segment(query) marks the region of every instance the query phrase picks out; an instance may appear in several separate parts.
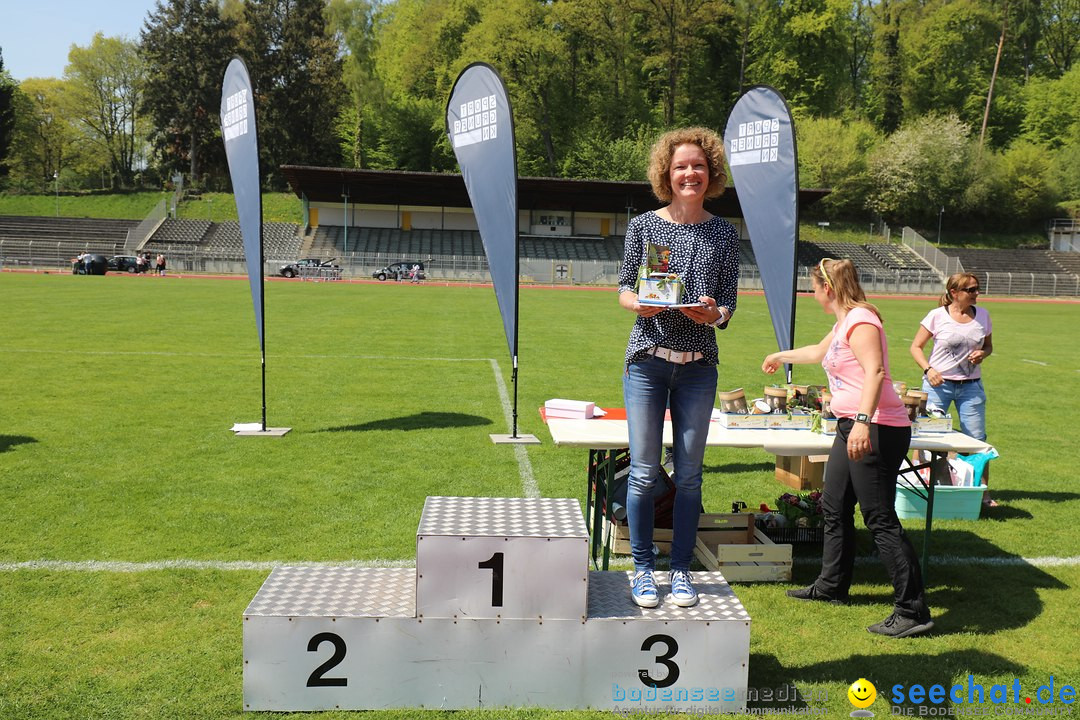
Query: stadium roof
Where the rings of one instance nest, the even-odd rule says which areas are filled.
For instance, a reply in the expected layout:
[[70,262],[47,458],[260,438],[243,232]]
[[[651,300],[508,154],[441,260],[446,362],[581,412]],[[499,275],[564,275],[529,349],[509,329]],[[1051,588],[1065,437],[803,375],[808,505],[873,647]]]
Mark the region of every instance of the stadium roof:
[[[403,171],[371,170],[285,165],[280,169],[295,194],[310,201],[340,204],[346,194],[353,203],[383,205],[408,205],[454,207],[471,207],[462,175]],[[570,210],[580,212],[624,212],[628,207],[639,213],[662,206],[652,194],[649,182],[614,181],[523,177],[518,179],[518,205],[521,210]],[[707,201],[706,207],[711,213],[726,217],[743,217],[734,187],[729,186],[721,197]],[[803,210],[829,193],[828,189],[800,189],[798,206]]]

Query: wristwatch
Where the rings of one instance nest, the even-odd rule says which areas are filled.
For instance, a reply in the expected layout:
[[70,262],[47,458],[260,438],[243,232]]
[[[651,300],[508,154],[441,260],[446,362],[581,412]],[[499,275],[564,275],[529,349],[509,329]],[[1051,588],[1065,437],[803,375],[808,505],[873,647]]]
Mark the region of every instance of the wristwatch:
[[855,422],[864,424],[868,425],[871,423],[870,418],[866,413],[857,413],[854,418]]
[[718,310],[720,313],[720,318],[716,321],[710,324],[715,328],[719,328],[725,324],[730,318],[729,312],[722,306],[718,306]]
[[929,364],[923,371],[923,376],[927,375],[927,374],[931,368],[931,367]]

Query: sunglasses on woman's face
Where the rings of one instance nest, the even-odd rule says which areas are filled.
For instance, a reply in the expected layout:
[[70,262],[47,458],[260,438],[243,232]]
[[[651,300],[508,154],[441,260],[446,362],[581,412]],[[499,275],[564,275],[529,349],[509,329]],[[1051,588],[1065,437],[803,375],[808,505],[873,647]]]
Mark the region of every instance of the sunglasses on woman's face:
[[961,288],[962,291],[969,293],[977,293],[982,292],[978,286],[973,286],[966,288]]

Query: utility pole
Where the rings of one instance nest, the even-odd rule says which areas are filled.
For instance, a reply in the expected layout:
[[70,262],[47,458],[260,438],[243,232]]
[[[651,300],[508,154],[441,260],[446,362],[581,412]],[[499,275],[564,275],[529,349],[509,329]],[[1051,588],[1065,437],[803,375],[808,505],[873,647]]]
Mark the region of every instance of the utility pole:
[[937,237],[937,246],[940,247],[941,233],[942,222],[942,218],[944,211],[944,206],[941,206],[939,213],[939,219]]

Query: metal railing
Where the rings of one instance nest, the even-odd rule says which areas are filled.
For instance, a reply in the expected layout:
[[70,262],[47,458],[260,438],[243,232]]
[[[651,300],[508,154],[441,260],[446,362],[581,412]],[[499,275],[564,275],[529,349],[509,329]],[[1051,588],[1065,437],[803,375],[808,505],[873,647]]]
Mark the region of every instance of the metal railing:
[[125,252],[131,254],[142,249],[143,244],[148,240],[164,221],[167,215],[167,199],[162,199],[148,215],[134,228],[129,230],[124,245]]
[[[386,253],[351,253],[334,260],[341,269],[313,268],[311,279],[370,278],[380,269],[399,261],[422,261],[428,281],[491,282],[486,257],[443,255],[412,257]],[[110,255],[123,254],[123,246],[55,241],[26,241],[0,238],[0,267],[22,269],[36,268],[70,272],[72,257],[83,251]],[[613,261],[521,258],[520,273],[522,284],[617,286],[621,263]],[[987,272],[982,287],[985,294],[1055,297],[1080,297],[1080,277],[1065,273]],[[246,274],[246,265],[242,250],[232,249],[200,250],[188,245],[177,244],[154,248],[168,257],[170,273]],[[938,295],[943,282],[936,271],[896,270],[877,270],[859,270],[859,280],[865,292],[876,294]],[[740,267],[739,286],[741,290],[761,290],[763,285],[757,265],[744,265]],[[272,253],[265,259],[264,272],[267,277],[280,275],[282,266],[297,260],[292,253],[287,256]],[[808,267],[800,267],[797,276],[797,290],[807,293],[812,289]]]
[[1073,297],[1080,296],[1080,277],[1070,274],[1017,272],[986,272],[981,291],[986,294],[1042,296],[1055,297],[1069,296]]
[[965,271],[958,257],[951,257],[943,253],[910,227],[905,226],[902,231],[902,243],[911,249],[939,272],[942,280],[955,273]]

